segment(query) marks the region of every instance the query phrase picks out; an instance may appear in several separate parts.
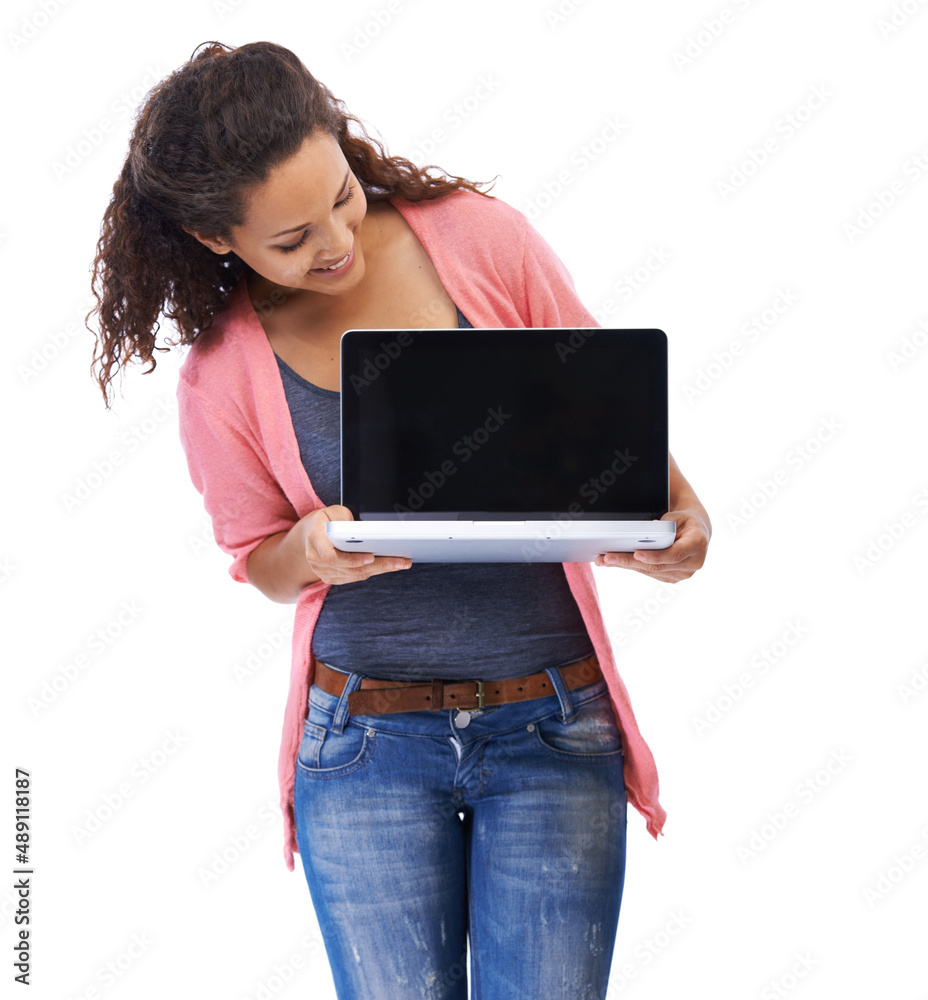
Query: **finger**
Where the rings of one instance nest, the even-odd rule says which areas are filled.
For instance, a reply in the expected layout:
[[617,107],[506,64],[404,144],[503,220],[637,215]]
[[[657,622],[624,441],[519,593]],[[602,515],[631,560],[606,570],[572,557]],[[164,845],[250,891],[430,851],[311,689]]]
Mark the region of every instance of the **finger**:
[[340,565],[354,568],[371,564],[374,558],[372,554],[355,550],[347,551],[336,548],[329,539],[326,530],[326,522],[331,521],[353,521],[349,509],[339,506],[333,506],[322,509],[318,512],[321,516],[312,523],[306,539],[306,557],[311,563],[318,562],[333,569]]
[[326,582],[335,584],[359,582],[372,576],[411,568],[411,560],[393,557],[371,557],[371,562],[362,566],[350,566],[339,564],[331,568],[320,568],[319,576]]
[[692,556],[694,545],[683,543],[675,543],[665,549],[659,550],[637,550],[632,555],[633,562],[654,568],[661,567],[676,566]]
[[348,552],[337,549],[328,539],[323,530],[321,533],[312,532],[308,540],[306,555],[307,561],[314,566],[321,566],[331,570],[345,569],[360,570],[372,564],[375,560],[374,554],[354,551]]
[[648,577],[669,582],[675,582],[680,579],[688,578],[700,565],[698,561],[692,557],[672,563],[646,564],[634,558],[632,553],[608,553],[603,556],[597,557],[596,565],[600,566],[624,568],[632,570]]
[[410,559],[401,557],[375,557],[370,565],[365,568],[365,576],[370,576],[385,573],[397,571],[410,568],[412,564]]
[[596,558],[596,565],[612,566],[633,569],[640,571],[670,567],[676,567],[694,554],[675,547],[674,545],[662,550],[637,550],[633,552],[610,552]]
[[321,509],[321,513],[324,515],[326,520],[333,521],[353,521],[354,517],[349,509],[341,505],[332,505]]
[[634,569],[642,568],[634,563],[633,553],[623,552],[610,552],[596,557],[595,565],[602,566],[616,567]]
[[673,543],[665,549],[637,550],[633,553],[633,558],[639,562],[649,566],[676,566],[688,559],[698,554],[701,549],[705,547],[705,542],[701,532],[696,527],[686,523],[678,532]]
[[331,552],[320,552],[317,572],[321,576],[328,576],[331,581],[348,582],[366,579],[371,576],[411,568],[411,560],[401,557],[375,557],[372,553],[344,552],[331,546]]

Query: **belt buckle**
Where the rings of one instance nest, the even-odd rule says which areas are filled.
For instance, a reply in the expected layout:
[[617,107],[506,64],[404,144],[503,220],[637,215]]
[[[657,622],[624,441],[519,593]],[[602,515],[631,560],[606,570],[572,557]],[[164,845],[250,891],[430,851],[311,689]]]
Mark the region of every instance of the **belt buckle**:
[[474,683],[476,688],[475,695],[477,703],[477,707],[478,711],[482,711],[484,709],[485,697],[484,688],[485,682],[482,680],[472,680],[471,683]]
[[477,707],[457,708],[454,721],[457,728],[462,729],[467,727],[473,717],[483,713],[484,709],[485,696],[484,691],[484,681],[480,680],[474,680],[469,683],[474,683],[476,688],[475,695],[477,703]]

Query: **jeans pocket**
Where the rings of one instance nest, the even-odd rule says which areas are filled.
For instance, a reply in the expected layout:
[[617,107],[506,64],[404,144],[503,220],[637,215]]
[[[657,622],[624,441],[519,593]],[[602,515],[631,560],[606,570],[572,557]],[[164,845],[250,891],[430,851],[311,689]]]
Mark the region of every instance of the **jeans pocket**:
[[539,749],[548,754],[563,759],[610,762],[623,756],[621,733],[616,722],[614,712],[608,692],[580,705],[573,720],[565,723],[556,713],[535,722],[532,732],[535,743]]
[[306,776],[318,778],[330,778],[348,774],[367,763],[373,753],[376,731],[349,722],[340,733],[336,733],[307,719],[297,756],[298,770]]

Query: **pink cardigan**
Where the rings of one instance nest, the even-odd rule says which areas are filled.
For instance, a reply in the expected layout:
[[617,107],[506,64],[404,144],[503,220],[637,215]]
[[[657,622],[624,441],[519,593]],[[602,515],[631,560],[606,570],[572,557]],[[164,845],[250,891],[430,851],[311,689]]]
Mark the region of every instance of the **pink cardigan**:
[[[323,505],[313,490],[302,463],[276,361],[242,279],[211,329],[195,341],[183,363],[178,388],[180,434],[194,485],[203,496],[219,547],[234,558],[229,571],[236,581],[247,582],[247,556],[269,535],[289,529],[297,520]],[[427,252],[449,296],[475,327],[594,327],[598,325],[579,300],[568,271],[524,216],[504,202],[464,191],[426,202],[412,203],[398,197],[392,200]],[[657,838],[667,816],[658,799],[658,777],[652,754],[639,732],[626,688],[618,673],[599,606],[591,564],[568,563],[563,566],[604,673],[623,735],[625,755],[624,775],[630,803],[646,818],[648,831]],[[319,582],[303,589],[295,609],[290,686],[285,709],[278,772],[285,833],[284,854],[288,869],[293,870],[296,844],[292,798],[296,759],[314,671],[310,640],[329,585]]]

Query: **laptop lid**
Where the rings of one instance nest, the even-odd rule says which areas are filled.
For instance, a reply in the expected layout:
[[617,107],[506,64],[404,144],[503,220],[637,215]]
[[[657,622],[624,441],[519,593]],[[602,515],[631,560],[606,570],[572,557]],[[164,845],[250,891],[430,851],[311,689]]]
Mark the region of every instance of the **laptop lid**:
[[358,520],[543,520],[565,516],[575,520],[647,520],[660,518],[668,509],[667,338],[659,329],[463,329],[349,330],[341,338],[341,400],[342,502]]

